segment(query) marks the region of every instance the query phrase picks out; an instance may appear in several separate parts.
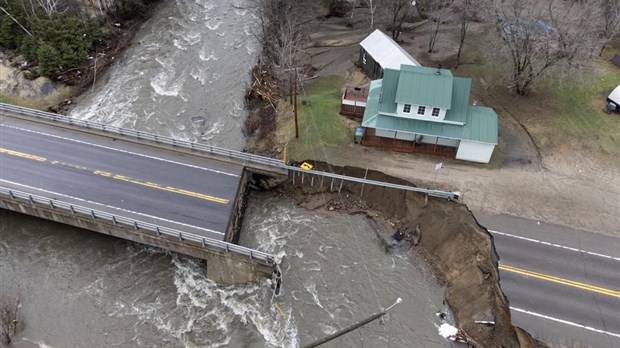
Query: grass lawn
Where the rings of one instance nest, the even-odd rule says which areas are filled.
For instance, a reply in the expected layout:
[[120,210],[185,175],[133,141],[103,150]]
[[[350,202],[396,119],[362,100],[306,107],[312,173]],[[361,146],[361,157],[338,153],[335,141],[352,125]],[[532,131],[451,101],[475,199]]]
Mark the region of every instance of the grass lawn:
[[295,139],[294,119],[290,116],[282,123],[283,132],[289,139],[289,159],[295,160],[314,159],[324,159],[328,160],[333,157],[334,151],[340,151],[341,147],[353,141],[353,134],[345,118],[339,114],[341,101],[341,89],[344,84],[344,78],[332,75],[319,78],[308,83],[304,88],[299,91],[298,100],[299,139]]
[[608,62],[608,58],[620,52],[620,47],[608,49],[602,58],[597,57],[585,62],[581,70],[562,74],[556,69],[546,81],[541,81],[535,85],[528,96],[518,96],[510,92],[507,87],[508,81],[504,78],[510,70],[509,62],[497,60],[482,52],[489,51],[488,43],[492,41],[495,31],[489,30],[477,34],[464,49],[464,65],[453,71],[456,75],[472,77],[472,101],[479,98],[483,105],[493,107],[499,113],[507,112],[516,120],[527,128],[538,148],[545,154],[553,153],[557,154],[559,149],[563,149],[562,155],[580,155],[594,156],[620,167],[620,115],[605,113],[607,95],[620,83],[620,70]]
[[608,62],[598,60],[591,69],[591,74],[581,79],[571,78],[564,84],[549,84],[549,88],[558,104],[561,112],[554,120],[553,126],[557,131],[560,137],[577,141],[590,150],[599,150],[604,154],[613,156],[618,160],[616,164],[620,164],[620,115],[605,113],[607,95],[620,83],[620,70]]

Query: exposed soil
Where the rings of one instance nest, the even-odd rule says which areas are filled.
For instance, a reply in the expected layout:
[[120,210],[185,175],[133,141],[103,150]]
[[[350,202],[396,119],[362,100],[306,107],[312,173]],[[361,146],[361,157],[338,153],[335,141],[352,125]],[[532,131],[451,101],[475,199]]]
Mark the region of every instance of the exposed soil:
[[[361,184],[344,182],[339,193],[340,181],[332,186],[330,180],[325,180],[322,185],[319,176],[312,180],[307,173],[303,185],[298,175],[295,186],[283,184],[277,188],[280,194],[295,197],[303,197],[299,204],[308,209],[324,209],[352,214],[365,214],[370,218],[388,221],[396,230],[395,236],[386,238],[406,239],[417,247],[413,251],[421,253],[433,268],[440,282],[446,289],[446,299],[456,319],[461,339],[477,347],[545,347],[540,343],[535,341],[523,330],[513,327],[508,303],[499,285],[498,260],[492,237],[484,227],[480,226],[466,206],[459,203],[430,198],[426,207],[423,194],[402,191]],[[364,178],[365,168],[337,167],[321,162],[314,162],[317,170]],[[411,185],[406,181],[372,170],[367,173],[369,179]]]
[[[497,260],[492,237],[484,227],[478,224],[471,210],[492,214],[504,213],[614,235],[620,222],[620,210],[616,198],[620,192],[620,176],[617,168],[586,152],[574,153],[574,147],[558,145],[542,152],[529,134],[541,109],[553,106],[528,102],[526,98],[517,99],[499,81],[489,82],[473,77],[473,83],[484,86],[480,95],[472,95],[471,102],[494,107],[500,118],[500,140],[493,165],[482,165],[437,157],[396,153],[350,144],[332,152],[332,157],[320,159],[346,167],[337,167],[313,161],[320,170],[363,177],[367,167],[369,179],[401,183],[407,180],[420,186],[461,192],[463,204],[431,199],[425,208],[423,195],[367,186],[363,190],[359,185],[345,183],[341,194],[311,196],[315,192],[329,190],[329,185],[319,189],[317,179],[312,186],[299,187],[307,196],[302,205],[309,209],[323,208],[351,213],[363,213],[372,218],[387,219],[398,229],[398,237],[419,241],[418,251],[425,255],[446,288],[446,298],[464,335],[473,345],[481,347],[535,347],[544,345],[535,341],[523,330],[513,327],[507,301],[500,287]],[[370,82],[355,65],[359,52],[359,43],[370,31],[363,13],[347,19],[332,18],[309,21],[306,28],[311,43],[305,50],[320,76],[337,74],[345,77],[348,85],[363,86]],[[456,52],[455,36],[448,22],[444,29],[443,36],[432,53],[428,53],[425,23],[413,33],[403,33],[401,45],[425,66],[453,66]],[[272,145],[279,149],[287,139],[272,139]],[[359,125],[359,121],[346,120],[352,130]],[[475,33],[486,29],[474,23],[471,30]],[[434,165],[443,161],[444,168],[437,172]],[[299,198],[299,191],[283,189]]]

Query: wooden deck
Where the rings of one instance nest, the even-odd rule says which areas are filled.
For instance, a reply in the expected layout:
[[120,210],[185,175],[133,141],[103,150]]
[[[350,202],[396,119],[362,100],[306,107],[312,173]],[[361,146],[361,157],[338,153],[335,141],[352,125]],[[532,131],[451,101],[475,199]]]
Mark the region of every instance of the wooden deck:
[[355,117],[362,118],[365,110],[367,98],[367,91],[365,88],[355,87],[346,87],[342,98],[341,109],[340,114],[342,115]]
[[380,137],[375,135],[375,129],[371,128],[366,128],[362,140],[362,145],[367,146],[381,148],[399,152],[428,154],[433,155],[451,158],[455,158],[456,156],[457,148],[453,147],[438,145],[419,143],[416,144],[414,141],[410,141]]

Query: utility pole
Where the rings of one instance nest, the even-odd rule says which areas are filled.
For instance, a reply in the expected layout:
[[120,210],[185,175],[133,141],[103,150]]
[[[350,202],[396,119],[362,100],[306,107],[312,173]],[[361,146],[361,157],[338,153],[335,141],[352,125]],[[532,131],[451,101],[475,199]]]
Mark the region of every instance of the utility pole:
[[352,331],[365,325],[383,316],[393,307],[397,304],[401,303],[403,299],[398,298],[395,303],[390,306],[384,310],[371,316],[361,321],[339,331],[335,333],[321,339],[315,341],[307,345],[303,346],[303,348],[313,348],[328,342],[334,339]]
[[296,138],[299,138],[298,121],[297,101],[297,89],[298,77],[297,68],[295,68],[294,77],[295,75],[294,82],[294,86],[295,91],[294,96],[294,110],[295,126],[295,130]]

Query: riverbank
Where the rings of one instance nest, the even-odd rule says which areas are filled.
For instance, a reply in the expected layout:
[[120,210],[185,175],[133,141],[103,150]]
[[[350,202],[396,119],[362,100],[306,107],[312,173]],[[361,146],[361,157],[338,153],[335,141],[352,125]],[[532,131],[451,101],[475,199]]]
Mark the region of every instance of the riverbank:
[[[15,51],[9,50],[0,50],[0,102],[32,108],[62,114],[66,114],[77,98],[88,90],[94,89],[97,79],[102,77],[108,69],[125,51],[132,43],[134,36],[158,5],[159,1],[153,1],[144,7],[145,15],[138,15],[126,20],[117,19],[110,13],[100,13],[91,8],[92,13],[97,15],[95,21],[102,22],[99,35],[105,36],[105,45],[95,49],[81,67],[68,69],[58,72],[55,80],[40,75],[40,67],[27,60],[24,56]],[[112,8],[114,4],[108,3],[103,7]]]

